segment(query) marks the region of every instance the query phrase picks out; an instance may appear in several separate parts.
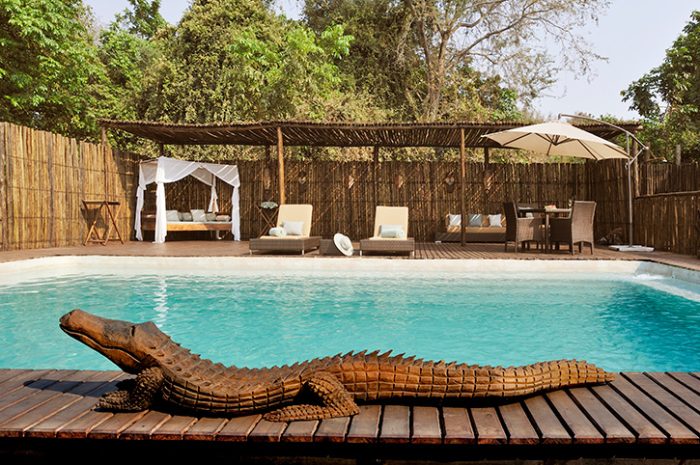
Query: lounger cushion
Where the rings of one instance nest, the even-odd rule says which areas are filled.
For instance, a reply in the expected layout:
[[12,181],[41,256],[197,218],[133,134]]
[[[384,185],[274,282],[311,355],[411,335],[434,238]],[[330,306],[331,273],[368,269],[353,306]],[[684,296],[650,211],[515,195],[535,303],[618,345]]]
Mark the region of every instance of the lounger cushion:
[[193,221],[198,222],[205,222],[207,221],[205,211],[202,209],[193,209],[189,211],[192,213]]
[[448,214],[448,227],[451,226],[460,226],[461,224],[461,214]]
[[166,221],[169,222],[179,222],[180,220],[177,210],[166,210]]
[[179,217],[180,221],[185,222],[192,222],[193,218],[191,213],[189,212],[179,212]]
[[501,227],[502,225],[502,215],[500,214],[496,214],[494,215],[488,215],[489,227]]
[[299,236],[303,235],[304,229],[304,221],[285,221],[283,225],[284,230],[285,230],[287,235],[292,236]]
[[212,212],[207,212],[205,215],[207,223],[208,222],[212,222],[216,221],[216,214]]
[[468,216],[469,220],[468,226],[471,227],[481,227],[483,222],[483,218],[481,214],[472,213]]
[[231,217],[228,215],[217,215],[215,218],[216,221],[223,222],[227,222],[231,221]]

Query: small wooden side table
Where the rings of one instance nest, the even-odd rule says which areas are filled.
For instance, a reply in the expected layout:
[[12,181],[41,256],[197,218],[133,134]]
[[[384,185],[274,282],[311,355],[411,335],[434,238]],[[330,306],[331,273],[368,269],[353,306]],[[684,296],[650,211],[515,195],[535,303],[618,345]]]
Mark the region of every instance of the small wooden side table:
[[[84,247],[89,242],[96,242],[106,246],[111,237],[112,228],[113,228],[119,241],[124,244],[123,240],[116,222],[121,207],[120,202],[116,201],[98,200],[82,200],[83,206],[85,210],[88,222],[92,211],[93,217],[90,226],[83,243]],[[102,217],[106,226],[103,238],[100,235],[97,226],[97,222]]]
[[259,237],[266,235],[271,228],[276,226],[276,218],[278,207],[272,208],[263,208],[256,204],[256,206],[261,215],[263,220],[263,224],[258,236]]

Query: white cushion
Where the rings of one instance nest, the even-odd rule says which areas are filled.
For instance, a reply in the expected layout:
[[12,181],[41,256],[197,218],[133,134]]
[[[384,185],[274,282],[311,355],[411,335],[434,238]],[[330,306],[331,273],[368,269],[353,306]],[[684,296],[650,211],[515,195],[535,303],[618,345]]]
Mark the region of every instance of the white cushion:
[[379,234],[381,238],[398,238],[400,239],[405,238],[406,235],[401,225],[380,225],[379,230]]
[[302,236],[304,229],[304,221],[285,221],[283,225],[284,230],[285,230],[287,235],[294,236]]
[[500,214],[496,214],[494,215],[488,215],[489,225],[489,227],[501,227],[502,215]]
[[231,221],[231,217],[228,215],[217,215],[215,218],[216,221],[221,222],[227,222]]
[[169,222],[179,222],[180,218],[177,210],[166,210],[166,221]]
[[204,210],[202,209],[194,209],[190,210],[190,211],[192,215],[194,223],[195,222],[206,222],[206,214]]
[[461,226],[461,214],[448,214],[448,226]]
[[179,213],[180,221],[187,222],[191,222],[193,219],[192,214],[189,212],[181,212]]
[[205,215],[207,223],[208,222],[212,222],[216,221],[216,213],[212,212],[207,212]]
[[269,236],[279,237],[283,237],[287,235],[287,234],[284,228],[280,227],[272,227],[269,232]]
[[481,227],[483,222],[482,216],[483,215],[479,214],[470,213],[468,219],[469,217],[469,221],[468,226],[471,227]]

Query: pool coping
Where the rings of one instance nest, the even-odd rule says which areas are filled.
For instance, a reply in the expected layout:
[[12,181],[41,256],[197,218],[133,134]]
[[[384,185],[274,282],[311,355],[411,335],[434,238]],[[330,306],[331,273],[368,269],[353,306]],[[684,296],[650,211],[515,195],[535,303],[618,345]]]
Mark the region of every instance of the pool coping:
[[358,260],[328,257],[311,260],[299,257],[252,256],[245,257],[216,256],[212,257],[156,256],[65,255],[61,256],[48,256],[0,263],[0,283],[17,282],[33,278],[52,277],[61,274],[123,274],[127,275],[154,274],[164,275],[179,274],[206,275],[239,272],[386,272],[391,273],[406,272],[410,273],[453,272],[482,274],[497,273],[525,273],[548,274],[575,273],[607,273],[635,275],[645,274],[661,276],[700,285],[700,271],[648,260],[567,260],[545,259],[530,260],[492,259],[470,259],[390,260],[369,257]]

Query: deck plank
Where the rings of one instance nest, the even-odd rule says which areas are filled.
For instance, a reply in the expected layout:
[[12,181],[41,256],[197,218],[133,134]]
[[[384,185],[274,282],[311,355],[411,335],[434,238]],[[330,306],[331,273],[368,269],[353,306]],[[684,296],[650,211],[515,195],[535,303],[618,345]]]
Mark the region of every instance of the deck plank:
[[454,407],[442,407],[442,413],[444,428],[444,444],[472,444],[476,442],[476,436],[473,430],[468,410],[464,408]]
[[670,444],[695,444],[700,442],[700,438],[667,411],[623,377],[619,376],[612,384],[612,386],[646,415],[668,435]]
[[636,435],[638,443],[649,444],[663,444],[667,442],[667,437],[665,433],[660,430],[627,401],[608,385],[594,386],[592,389],[605,405],[611,409],[625,424],[631,428]]
[[29,380],[37,380],[52,370],[15,370],[19,373],[15,373],[14,376],[7,378],[4,381],[0,382],[0,400],[8,393],[15,389],[20,388]]
[[57,431],[66,425],[89,412],[93,407],[99,397],[103,394],[111,391],[115,389],[116,379],[123,377],[118,375],[115,379],[114,375],[110,381],[95,386],[94,389],[86,393],[76,402],[71,404],[62,410],[48,417],[42,421],[34,425],[25,432],[25,436],[30,437],[51,438],[56,436]]
[[313,442],[314,434],[320,422],[317,420],[310,420],[306,421],[291,421],[282,435],[282,441],[287,442],[293,442],[308,443]]
[[700,394],[700,380],[696,377],[689,373],[672,372],[674,373],[669,373],[669,375],[686,386],[688,388],[695,392],[695,393]]
[[21,437],[26,429],[48,417],[58,412],[72,403],[77,401],[81,397],[81,393],[80,389],[89,391],[95,387],[94,383],[89,383],[88,381],[100,375],[100,372],[90,371],[83,371],[72,375],[69,380],[61,381],[51,386],[51,390],[58,394],[53,396],[47,401],[34,408],[29,409],[17,416],[0,424],[0,435],[7,437]]
[[691,431],[697,435],[700,433],[700,414],[688,408],[686,404],[677,397],[670,393],[651,379],[641,373],[631,373],[624,375],[628,380],[632,382],[635,386],[657,402],[662,404],[664,408],[670,412],[687,426],[691,428]]
[[4,423],[29,411],[38,407],[53,398],[58,396],[62,393],[71,388],[77,386],[76,382],[60,380],[61,376],[56,376],[55,379],[41,379],[28,384],[26,388],[19,391],[17,395],[11,395],[7,397],[12,401],[7,407],[0,410],[0,424]]
[[579,444],[599,444],[604,442],[604,437],[577,406],[564,390],[558,390],[545,394],[555,408],[566,425],[573,435],[573,442]]
[[645,374],[670,391],[682,400],[691,408],[700,414],[700,394],[696,393],[666,373],[647,373]]
[[6,391],[0,393],[0,413],[14,404],[29,396],[35,395],[40,392],[44,391],[46,388],[59,381],[58,377],[59,371],[49,371],[42,375],[33,375],[29,373],[24,380],[12,386]]
[[477,444],[505,444],[507,441],[507,436],[499,419],[498,414],[495,408],[488,407],[470,408],[470,412],[474,421],[477,438]]
[[256,415],[250,415],[232,418],[219,432],[216,437],[216,440],[220,441],[241,442],[247,441],[248,437],[251,432],[262,418],[262,415],[258,414]]
[[151,433],[172,417],[166,413],[152,410],[148,412],[137,421],[122,431],[118,438],[129,440],[141,440],[150,439]]
[[410,407],[399,405],[385,405],[382,418],[379,437],[379,441],[383,443],[400,444],[405,444],[410,442]]
[[180,415],[174,415],[151,432],[151,439],[156,440],[182,440],[185,432],[198,421],[196,417]]
[[360,413],[352,417],[346,439],[347,443],[370,443],[376,441],[379,433],[379,425],[381,414],[381,406],[377,405],[360,405]]
[[334,418],[322,420],[316,431],[314,438],[315,442],[326,442],[341,443],[345,441],[346,435],[351,421],[351,417],[341,417],[337,418]]
[[182,436],[182,438],[188,440],[207,441],[211,441],[215,439],[215,437],[219,430],[223,428],[228,420],[224,418],[204,417],[205,418],[200,418],[186,430]]
[[572,442],[571,436],[561,423],[543,396],[537,396],[524,399],[524,404],[535,423],[534,425],[541,436],[542,444],[566,444]]
[[252,441],[265,442],[280,442],[282,435],[287,427],[287,422],[273,422],[261,419],[256,425],[247,438]]
[[123,431],[144,417],[148,411],[134,412],[121,412],[115,413],[109,418],[92,428],[88,434],[87,437],[91,439],[116,439],[121,433]]
[[626,427],[587,387],[573,388],[569,391],[575,400],[581,407],[591,418],[599,429],[603,431],[606,443],[615,444],[632,444],[636,442],[636,435]]
[[412,427],[411,442],[415,444],[441,444],[443,435],[440,423],[440,412],[437,407],[415,406],[412,412]]
[[4,383],[11,380],[13,378],[27,372],[32,370],[18,369],[0,369],[0,391],[2,388]]
[[506,428],[509,444],[528,445],[539,444],[540,438],[522,406],[519,402],[514,402],[497,407],[498,408]]

